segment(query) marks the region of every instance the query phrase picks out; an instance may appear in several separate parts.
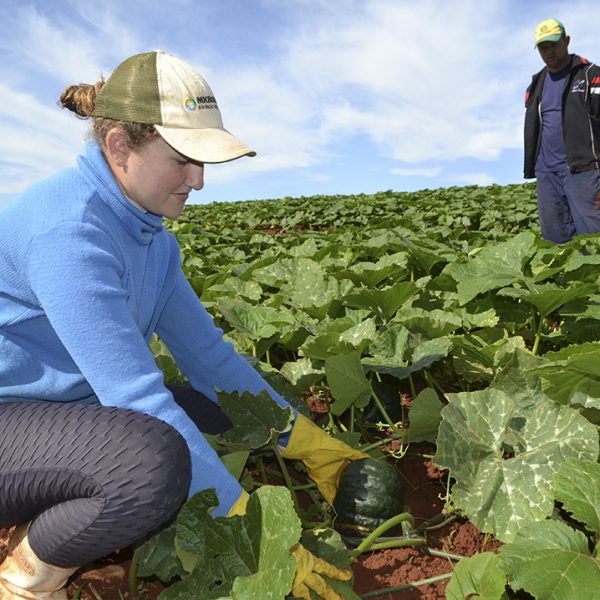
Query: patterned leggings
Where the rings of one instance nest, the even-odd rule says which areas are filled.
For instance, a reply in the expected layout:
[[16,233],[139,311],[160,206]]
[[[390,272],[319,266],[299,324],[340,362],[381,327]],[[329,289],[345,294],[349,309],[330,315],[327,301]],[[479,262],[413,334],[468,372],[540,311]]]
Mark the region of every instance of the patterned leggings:
[[[47,402],[0,403],[0,528],[30,522],[29,539],[32,549],[44,562],[61,567],[72,567],[86,564],[120,548],[124,548],[163,527],[174,517],[187,495],[191,473],[189,451],[181,435],[164,422],[143,414],[114,407]],[[214,403],[192,390],[174,390],[175,398],[202,430],[213,433],[226,430],[230,424]]]

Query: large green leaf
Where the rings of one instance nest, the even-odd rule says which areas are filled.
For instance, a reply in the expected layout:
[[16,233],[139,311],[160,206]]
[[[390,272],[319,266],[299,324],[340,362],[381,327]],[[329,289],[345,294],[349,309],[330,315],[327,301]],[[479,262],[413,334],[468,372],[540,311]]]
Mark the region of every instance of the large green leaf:
[[375,263],[369,262],[356,262],[348,269],[342,270],[334,274],[337,279],[346,278],[358,285],[363,285],[369,287],[375,287],[383,281],[389,278],[397,280],[403,279],[406,274],[408,259],[406,253],[396,253],[389,255],[385,255]]
[[487,389],[482,391],[448,395],[449,404],[443,409],[434,462],[442,468],[449,468],[456,482],[452,489],[452,498],[457,507],[461,508],[481,531],[494,533],[502,541],[511,541],[525,522],[543,520],[553,512],[553,474],[563,461],[573,458],[595,461],[598,455],[598,436],[595,428],[575,411],[541,398],[534,405],[520,406],[501,390]]
[[378,362],[393,364],[397,365],[404,364],[404,359],[409,347],[410,332],[404,326],[397,324],[393,324],[379,334],[369,347],[369,354]]
[[372,392],[370,384],[364,373],[359,354],[355,351],[347,354],[341,354],[328,358],[325,362],[324,368],[328,382],[330,386],[332,395],[335,401],[330,408],[334,414],[341,414],[353,405],[359,408],[364,408],[370,400]]
[[493,381],[493,387],[503,391],[519,406],[523,409],[547,400],[543,394],[539,394],[541,388],[540,375],[534,370],[544,363],[544,359],[533,354],[528,350],[518,346],[503,368],[496,376]]
[[[289,553],[289,549],[298,542],[301,532],[300,522],[294,511],[289,489],[280,487],[263,487],[251,496],[246,517],[239,518],[244,522],[242,531],[249,531],[249,537],[254,538],[258,536],[260,540],[257,572],[237,578],[233,584],[232,597],[236,600],[255,600],[259,598],[278,600],[290,592],[297,566],[295,559]],[[235,537],[233,536],[226,540],[229,544],[234,543]]]
[[584,534],[571,528],[563,522],[551,520],[534,523],[525,523],[519,529],[513,542],[500,549],[501,563],[504,570],[508,575],[511,587],[516,590],[524,589],[536,598],[547,600],[590,600],[600,598],[600,562],[590,555],[587,539]]
[[359,291],[354,290],[342,298],[342,303],[348,306],[360,308],[369,308],[376,314],[381,315],[384,321],[390,320],[396,313],[401,306],[417,295],[418,289],[414,283],[409,281],[400,281],[392,286],[382,289],[362,289]]
[[562,289],[554,284],[547,284],[543,286],[530,286],[529,290],[507,288],[499,291],[500,295],[510,296],[529,303],[535,306],[538,310],[541,316],[545,317],[569,302],[579,298],[586,298],[591,294],[598,291],[598,286],[595,284],[588,284],[572,285],[566,289]]
[[276,288],[282,287],[285,283],[307,275],[316,279],[323,279],[326,275],[326,270],[317,262],[307,257],[289,258],[282,257],[276,260],[272,259],[268,260],[268,264],[253,269],[252,276],[256,281],[264,285]]
[[175,545],[176,526],[173,524],[148,540],[148,541],[135,551],[136,555],[138,574],[141,577],[150,577],[155,575],[160,578],[163,582],[167,583],[171,581],[176,577],[181,577],[185,575],[185,571],[177,557]]
[[339,354],[341,345],[340,338],[343,333],[355,326],[354,321],[348,317],[334,319],[322,320],[319,325],[317,332],[307,338],[298,350],[300,356],[315,359],[324,360],[330,356]]
[[399,379],[408,378],[411,374],[425,369],[431,365],[447,356],[452,347],[452,341],[446,336],[435,339],[429,339],[421,343],[416,344],[412,351],[412,355],[409,361],[402,360],[401,356],[390,356],[378,355],[371,357],[367,356],[362,359],[363,366],[373,372],[391,375]]
[[440,414],[443,406],[437,394],[433,388],[425,388],[413,400],[409,413],[409,418],[408,439],[412,442],[424,441],[435,443],[437,437],[439,424],[441,420]]
[[552,398],[563,404],[569,404],[571,399],[579,392],[588,396],[600,398],[600,343],[590,343],[589,344],[573,345],[556,352],[548,353],[544,355],[545,362],[534,371],[540,376],[544,391]]
[[297,393],[302,393],[321,380],[324,376],[324,370],[315,366],[313,360],[306,358],[302,358],[296,361],[286,362],[281,369],[281,373]]
[[445,590],[445,596],[447,600],[464,600],[468,598],[476,598],[480,600],[509,600],[506,591],[506,577],[501,567],[499,556],[487,551],[462,560],[455,567],[451,578]]
[[455,371],[468,382],[484,382],[488,383],[511,358],[516,349],[525,349],[525,344],[522,337],[508,337],[507,332],[497,328],[481,329],[474,332],[451,337],[454,344],[452,356]]
[[504,242],[485,247],[471,260],[465,263],[458,261],[447,266],[445,272],[454,278],[457,283],[460,304],[464,305],[479,294],[492,290],[501,288],[526,279],[523,269],[526,262],[535,254],[535,236],[529,232],[523,232]]
[[299,541],[301,530],[300,522],[294,510],[289,491],[282,487],[265,486],[250,496],[246,515],[227,518],[213,518],[210,513],[216,499],[212,490],[198,494],[185,504],[177,519],[178,546],[188,554],[197,554],[196,564],[190,575],[161,594],[161,600],[175,600],[197,598],[212,600],[220,599],[253,600],[257,598],[280,600],[289,593],[296,570],[296,562],[288,550]]
[[563,503],[564,508],[572,514],[573,518],[582,523],[592,532],[596,534],[597,538],[600,537],[600,465],[596,462],[588,462],[572,459],[561,464],[555,478],[555,498]]
[[290,304],[303,310],[312,316],[324,317],[334,301],[340,298],[352,289],[352,284],[347,280],[338,281],[332,277],[320,277],[315,274],[309,273],[303,273],[294,280],[282,286],[282,292],[288,294]]
[[343,332],[340,336],[340,342],[348,348],[357,350],[360,354],[377,336],[377,331],[375,321],[372,317],[363,321]]
[[202,294],[202,299],[204,303],[225,296],[243,297],[251,301],[258,302],[261,298],[263,294],[262,288],[256,281],[245,281],[237,277],[230,277],[221,283],[217,283],[205,288]]
[[222,298],[218,303],[218,309],[232,326],[240,332],[254,340],[266,338],[270,338],[295,325],[295,318],[291,313],[266,306],[254,305],[240,299],[228,298]]
[[248,392],[227,394],[219,391],[218,398],[220,407],[233,424],[233,428],[224,434],[225,439],[236,444],[242,444],[251,449],[257,449],[269,443],[280,433],[288,430],[294,417],[291,407],[280,407],[265,390],[255,395]]
[[462,317],[453,312],[439,309],[430,309],[426,310],[418,307],[404,307],[397,312],[394,318],[394,322],[400,323],[410,331],[415,334],[421,336],[425,339],[431,339],[438,338],[456,331],[462,327],[463,323]]

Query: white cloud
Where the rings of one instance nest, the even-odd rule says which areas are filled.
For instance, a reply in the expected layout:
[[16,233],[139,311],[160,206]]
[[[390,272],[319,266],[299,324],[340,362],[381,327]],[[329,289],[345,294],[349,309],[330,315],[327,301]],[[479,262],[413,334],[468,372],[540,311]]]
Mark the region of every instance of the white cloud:
[[432,167],[430,168],[395,168],[390,170],[390,173],[404,177],[412,177],[416,176],[429,178],[438,176],[443,170],[439,167]]
[[31,93],[19,92],[0,83],[0,158],[0,180],[2,184],[2,193],[16,194],[39,179],[51,175],[56,171],[74,162],[74,154],[82,148],[86,125],[81,121],[72,118],[63,111],[54,106],[48,107],[42,104]]
[[[216,182],[250,181],[259,185],[277,173],[295,173],[300,195],[303,182],[343,178],[339,164],[366,165],[365,172],[381,190],[390,186],[383,177],[423,177],[426,183],[446,175],[458,160],[466,174],[455,175],[455,181],[490,183],[494,166],[508,154],[520,151],[522,141],[523,93],[532,73],[543,65],[532,44],[533,26],[551,14],[561,18],[562,2],[524,3],[513,0],[457,0],[447,4],[434,0],[345,0],[337,4],[323,0],[253,0],[237,5],[235,1],[209,0],[202,4],[180,0],[165,5],[157,0],[108,0],[100,4],[85,0],[25,0],[16,4],[0,2],[0,182],[4,191],[20,189],[60,167],[72,163],[88,126],[53,104],[67,83],[94,82],[102,71],[107,75],[125,56],[161,46],[195,64],[214,89],[227,128],[258,152],[257,157],[211,168],[210,177]],[[572,36],[571,49],[593,58],[597,47],[592,24],[600,18],[600,6],[596,0],[574,0],[563,20]],[[479,173],[480,161],[486,161],[485,174]],[[386,168],[375,166],[383,158]]]
[[31,4],[16,5],[4,15],[3,35],[0,47],[5,57],[11,57],[17,61],[6,61],[2,68],[18,82],[22,79],[19,72],[24,65],[29,73],[41,74],[65,85],[82,81],[94,83],[113,66],[113,62],[131,53],[137,44],[137,34],[130,28],[118,23],[107,9],[101,5],[94,12],[94,21],[84,19],[77,6],[71,4],[70,10],[62,12],[58,10],[46,11]]
[[457,2],[442,4],[433,0],[424,0],[417,5],[392,1],[368,2],[352,11],[345,10],[327,15],[317,14],[296,38],[292,38],[285,49],[288,55],[288,69],[307,101],[321,107],[322,128],[329,133],[365,134],[377,143],[383,155],[407,162],[419,162],[432,158],[451,160],[467,156],[483,159],[496,159],[504,149],[518,147],[520,140],[512,133],[521,122],[520,89],[524,81],[505,77],[514,57],[507,48],[502,27],[491,28],[491,23],[500,16],[502,4],[497,2],[486,3],[485,10],[474,10],[474,2]]
[[487,186],[491,185],[495,182],[495,178],[489,174],[481,173],[462,173],[454,175],[450,179],[458,185],[470,185]]

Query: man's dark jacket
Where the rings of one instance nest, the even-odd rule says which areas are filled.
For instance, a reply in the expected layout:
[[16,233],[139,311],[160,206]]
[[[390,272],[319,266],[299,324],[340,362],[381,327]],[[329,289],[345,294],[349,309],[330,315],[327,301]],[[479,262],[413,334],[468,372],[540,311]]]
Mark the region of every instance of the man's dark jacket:
[[[600,168],[600,67],[579,56],[571,55],[571,68],[562,98],[562,117],[565,147],[569,169],[573,173]],[[541,118],[540,101],[547,68],[546,66],[534,76],[525,96],[526,109],[524,133],[525,148],[524,161],[524,175],[526,179],[535,178],[535,166],[540,147],[541,135]]]

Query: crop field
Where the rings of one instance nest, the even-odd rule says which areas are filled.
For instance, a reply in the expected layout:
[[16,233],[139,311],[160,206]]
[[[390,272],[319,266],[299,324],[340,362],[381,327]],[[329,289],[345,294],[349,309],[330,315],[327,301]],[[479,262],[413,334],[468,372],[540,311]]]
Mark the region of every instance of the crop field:
[[[252,494],[248,516],[214,520],[206,516],[216,501],[210,492],[199,494],[184,506],[175,524],[136,551],[137,576],[158,576],[168,585],[160,598],[285,598],[289,590],[289,549],[299,538],[318,555],[345,567],[367,552],[396,547],[425,547],[427,531],[452,520],[468,521],[483,535],[498,542],[498,548],[458,560],[444,578],[445,598],[524,598],[574,600],[600,598],[600,476],[599,453],[600,391],[600,235],[581,236],[561,246],[540,239],[533,184],[503,186],[453,188],[406,193],[298,198],[188,206],[181,218],[167,225],[181,244],[184,273],[226,337],[288,401],[335,436],[399,467],[414,448],[430,447],[431,464],[446,476],[441,514],[419,523],[408,512],[378,530],[343,538],[335,529],[335,518],[297,464],[290,475],[273,441],[289,422],[289,413],[274,414],[268,399],[219,396],[221,406],[239,426],[231,436],[212,440],[226,463]],[[166,348],[156,338],[151,345],[168,383],[185,384]],[[344,599],[375,597],[394,598],[392,589],[359,595],[352,582],[334,584]],[[401,523],[401,533],[390,533]]]

